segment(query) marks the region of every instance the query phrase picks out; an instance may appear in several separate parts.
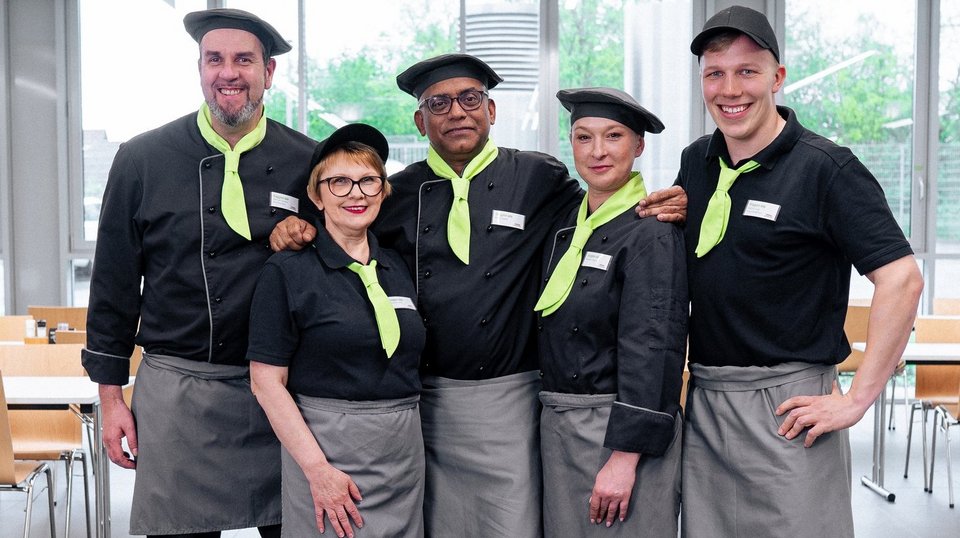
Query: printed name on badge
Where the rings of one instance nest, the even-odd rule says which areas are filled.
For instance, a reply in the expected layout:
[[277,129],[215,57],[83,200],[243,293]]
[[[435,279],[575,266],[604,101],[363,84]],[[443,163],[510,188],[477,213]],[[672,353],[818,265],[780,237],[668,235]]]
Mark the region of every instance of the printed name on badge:
[[513,228],[520,230],[524,230],[525,224],[525,216],[520,214],[498,210],[493,210],[492,213],[491,224]]
[[780,205],[754,200],[749,200],[743,213],[744,216],[755,217],[772,221],[776,221],[780,209]]
[[395,309],[403,309],[416,310],[415,305],[411,298],[402,296],[392,296],[387,297]]
[[600,253],[588,251],[583,256],[582,266],[598,269],[605,271],[608,269],[612,256]]
[[299,205],[299,199],[295,197],[276,192],[271,192],[270,199],[270,206],[290,211],[294,213],[298,213]]

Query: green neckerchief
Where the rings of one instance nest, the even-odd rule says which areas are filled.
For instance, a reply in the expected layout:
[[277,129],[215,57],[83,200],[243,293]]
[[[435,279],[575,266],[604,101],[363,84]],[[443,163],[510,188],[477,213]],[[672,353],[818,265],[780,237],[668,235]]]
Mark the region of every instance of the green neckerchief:
[[265,136],[267,123],[266,114],[263,113],[255,128],[244,136],[237,144],[235,148],[231,148],[228,142],[213,129],[211,121],[211,114],[207,103],[203,103],[197,115],[197,124],[205,141],[225,155],[224,174],[221,198],[221,211],[227,223],[234,231],[248,240],[252,239],[245,204],[242,182],[238,172],[239,162],[241,154],[259,145]]
[[716,190],[709,201],[702,220],[698,242],[695,252],[698,258],[702,257],[707,253],[723,239],[728,224],[731,202],[728,191],[738,176],[758,168],[760,164],[753,160],[749,161],[737,169],[730,169],[721,156],[719,160],[721,169]]
[[580,206],[570,246],[560,259],[533,310],[542,312],[542,316],[548,316],[560,308],[570,293],[582,260],[583,248],[595,229],[612,220],[635,205],[638,201],[647,196],[642,177],[639,172],[632,172],[629,180],[603,203],[593,214],[587,216],[589,194],[584,196]]
[[391,358],[398,346],[400,335],[400,328],[397,314],[393,306],[378,280],[376,269],[377,264],[376,260],[371,259],[367,265],[363,265],[358,262],[350,263],[347,268],[358,275],[365,288],[368,298],[374,309],[375,317],[382,344],[388,358]]
[[470,181],[496,159],[499,150],[492,140],[488,139],[486,144],[479,154],[472,159],[465,167],[462,177],[457,175],[448,163],[444,161],[431,145],[428,150],[427,164],[437,176],[451,181],[453,192],[453,202],[448,218],[447,234],[450,246],[456,256],[465,264],[469,265],[470,229],[470,221],[468,199]]

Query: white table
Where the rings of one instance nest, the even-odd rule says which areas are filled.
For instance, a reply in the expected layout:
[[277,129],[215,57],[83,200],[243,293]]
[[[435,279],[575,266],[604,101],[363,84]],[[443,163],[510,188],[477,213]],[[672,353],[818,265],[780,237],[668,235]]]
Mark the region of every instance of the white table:
[[70,405],[78,405],[82,412],[92,417],[94,436],[91,458],[95,481],[96,537],[101,538],[110,538],[109,463],[103,446],[101,425],[102,419],[98,388],[98,384],[92,382],[86,377],[55,377],[9,376],[2,379],[8,407],[15,409],[66,409]]
[[[886,412],[886,391],[882,390],[874,405],[873,465],[871,476],[861,476],[861,483],[891,502],[895,501],[895,494],[884,488],[884,455]],[[960,343],[908,343],[901,358],[907,364],[923,364],[927,365],[944,364],[960,364]],[[851,346],[855,351],[866,351],[866,342],[856,342]]]

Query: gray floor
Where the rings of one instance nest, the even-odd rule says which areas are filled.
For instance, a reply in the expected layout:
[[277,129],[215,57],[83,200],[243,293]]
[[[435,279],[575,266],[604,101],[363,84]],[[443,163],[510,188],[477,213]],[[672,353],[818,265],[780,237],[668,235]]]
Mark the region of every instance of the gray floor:
[[[911,472],[908,479],[903,478],[903,466],[906,447],[906,421],[902,405],[898,404],[896,410],[896,430],[888,432],[885,485],[896,494],[896,502],[890,503],[860,484],[860,476],[871,473],[872,435],[872,410],[850,431],[853,457],[853,506],[857,536],[870,538],[950,537],[960,536],[960,506],[955,509],[948,508],[946,461],[942,443],[938,450],[938,459],[933,494],[923,493],[920,444],[914,444],[911,456]],[[127,536],[130,497],[132,493],[133,473],[114,466],[111,471],[113,537]],[[2,493],[0,497],[0,538],[22,537],[25,498],[24,494]],[[31,537],[48,536],[46,493],[42,490],[35,501]],[[74,498],[74,514],[70,538],[85,537],[82,515],[82,491],[78,475]],[[58,535],[63,536],[65,485],[63,464],[57,464],[57,499]],[[955,492],[960,505],[960,431],[956,429],[952,433],[955,440],[951,449],[954,465]],[[225,531],[224,538],[252,538],[258,536],[256,530]],[[915,441],[919,441],[919,421],[915,427]]]

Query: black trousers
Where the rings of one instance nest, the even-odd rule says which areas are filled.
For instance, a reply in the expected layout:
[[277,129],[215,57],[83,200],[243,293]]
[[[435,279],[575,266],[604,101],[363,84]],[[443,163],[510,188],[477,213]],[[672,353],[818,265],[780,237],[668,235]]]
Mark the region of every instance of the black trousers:
[[[214,532],[169,535],[164,535],[160,536],[156,535],[149,535],[148,538],[220,538],[222,532],[218,531],[212,531]],[[281,534],[281,525],[273,525],[269,526],[257,527],[262,538],[280,538]]]

